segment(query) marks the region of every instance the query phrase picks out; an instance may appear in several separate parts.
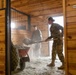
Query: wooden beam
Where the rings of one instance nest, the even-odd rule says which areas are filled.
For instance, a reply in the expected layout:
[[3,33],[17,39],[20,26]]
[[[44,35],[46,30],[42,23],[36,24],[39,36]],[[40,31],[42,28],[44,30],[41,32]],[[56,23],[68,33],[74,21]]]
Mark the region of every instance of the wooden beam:
[[[54,4],[49,3],[42,5],[43,4],[33,6],[29,6],[25,7],[27,6],[18,7],[17,9],[23,11],[27,12],[26,13],[38,10],[44,10],[49,8],[52,9],[57,7],[61,7],[62,5],[58,3],[55,4],[53,3]],[[33,9],[32,10],[32,8],[33,8]]]
[[29,16],[31,16],[21,11],[14,8],[11,8],[11,10],[12,10],[19,13],[23,15]]
[[36,16],[34,17],[41,16],[46,16],[56,14],[62,14],[62,7],[56,7],[58,8],[49,9],[51,8],[43,10],[38,11],[40,10],[30,12],[30,13],[32,16],[32,17]]
[[30,7],[31,6],[35,6],[41,4],[39,5],[48,4],[46,3],[54,4],[58,2],[59,3],[63,2],[59,0],[31,0],[33,1],[23,0],[24,1],[19,0],[21,1],[16,1],[12,2],[12,6],[17,7],[15,8],[19,7],[23,6],[22,7],[26,5],[26,7],[29,6]]

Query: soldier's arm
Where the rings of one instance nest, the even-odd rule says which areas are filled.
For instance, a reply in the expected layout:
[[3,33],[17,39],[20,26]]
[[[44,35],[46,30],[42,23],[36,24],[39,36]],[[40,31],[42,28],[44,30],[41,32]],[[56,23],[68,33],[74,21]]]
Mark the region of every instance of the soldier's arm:
[[45,42],[49,41],[52,37],[51,35],[50,37],[48,37],[45,41]]

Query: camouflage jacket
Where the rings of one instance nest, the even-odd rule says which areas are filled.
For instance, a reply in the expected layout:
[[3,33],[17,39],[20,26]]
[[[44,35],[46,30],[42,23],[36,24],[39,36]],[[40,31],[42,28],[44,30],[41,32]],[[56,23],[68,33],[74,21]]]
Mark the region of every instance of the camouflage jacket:
[[59,38],[63,37],[63,27],[58,24],[54,23],[53,23],[50,28],[50,30],[51,36],[47,38],[49,39],[53,38],[54,39],[61,39]]

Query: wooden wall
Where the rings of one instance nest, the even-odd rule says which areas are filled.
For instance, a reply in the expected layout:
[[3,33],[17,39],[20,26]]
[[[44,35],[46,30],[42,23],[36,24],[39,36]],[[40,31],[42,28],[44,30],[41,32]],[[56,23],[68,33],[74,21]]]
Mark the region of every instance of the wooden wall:
[[66,28],[65,26],[66,30],[66,33],[65,31],[66,35],[66,57],[67,57],[66,61],[67,67],[66,66],[67,70],[67,71],[66,75],[76,75],[76,8],[72,5],[76,5],[76,0],[65,0],[65,7],[64,5],[65,9],[64,11],[65,13],[65,22]]
[[0,0],[0,9],[7,7],[6,6],[6,0]]
[[5,10],[0,10],[0,74],[3,75],[4,75],[5,71]]
[[5,0],[0,0],[0,75],[5,75],[5,10],[2,8],[5,8]]
[[[19,45],[23,44],[23,39],[25,38],[29,38],[29,34],[30,32],[28,30],[28,16],[26,15],[24,15],[16,11],[11,10],[11,39],[14,45],[17,45],[15,44]],[[15,25],[15,27],[13,29],[12,26]]]

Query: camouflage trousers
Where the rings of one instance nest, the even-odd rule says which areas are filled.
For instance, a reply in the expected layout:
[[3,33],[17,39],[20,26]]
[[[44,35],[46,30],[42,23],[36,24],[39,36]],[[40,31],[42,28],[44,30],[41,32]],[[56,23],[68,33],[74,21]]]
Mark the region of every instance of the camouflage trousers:
[[64,64],[64,60],[63,51],[63,42],[62,41],[58,42],[60,41],[55,41],[53,42],[52,51],[52,63],[54,63],[56,58],[56,54],[57,54],[59,58],[62,63],[63,64]]

